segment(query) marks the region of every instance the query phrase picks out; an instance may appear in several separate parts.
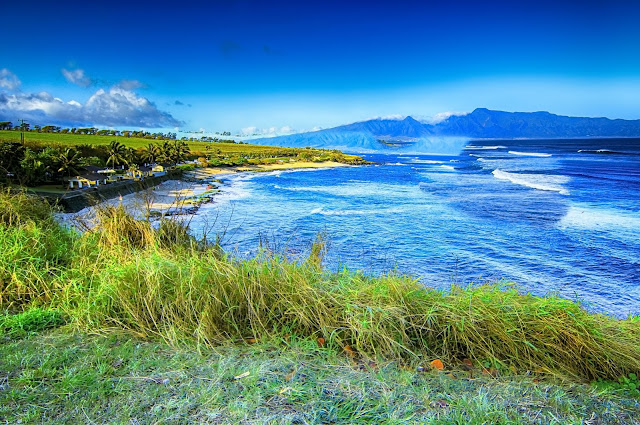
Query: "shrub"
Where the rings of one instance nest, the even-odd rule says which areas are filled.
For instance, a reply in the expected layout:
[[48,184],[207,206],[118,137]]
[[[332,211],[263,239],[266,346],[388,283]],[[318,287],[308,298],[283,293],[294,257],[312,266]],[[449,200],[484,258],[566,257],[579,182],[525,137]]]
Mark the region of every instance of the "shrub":
[[12,338],[18,338],[50,329],[61,326],[65,323],[62,313],[56,310],[52,310],[37,308],[33,308],[19,314],[13,315],[6,314],[0,316],[0,337],[5,336]]

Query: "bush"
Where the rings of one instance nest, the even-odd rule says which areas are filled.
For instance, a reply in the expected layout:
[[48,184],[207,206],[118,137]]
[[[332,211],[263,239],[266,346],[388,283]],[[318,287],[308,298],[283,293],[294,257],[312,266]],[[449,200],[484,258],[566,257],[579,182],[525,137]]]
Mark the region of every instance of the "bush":
[[57,327],[62,326],[65,322],[63,316],[59,311],[37,308],[32,308],[22,313],[14,315],[5,314],[0,316],[0,337],[6,336],[10,338],[18,338],[33,334]]
[[185,172],[192,171],[195,169],[194,165],[188,164],[182,164],[177,166],[176,165],[176,170],[182,171]]

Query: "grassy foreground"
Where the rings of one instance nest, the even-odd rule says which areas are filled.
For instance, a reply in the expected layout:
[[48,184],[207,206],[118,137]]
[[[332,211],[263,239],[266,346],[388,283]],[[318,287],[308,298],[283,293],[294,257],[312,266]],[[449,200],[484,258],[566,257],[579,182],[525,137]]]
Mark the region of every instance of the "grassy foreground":
[[171,348],[162,343],[141,340],[120,332],[112,332],[104,336],[74,334],[63,328],[52,332],[0,344],[0,423],[138,424],[187,423],[235,424],[250,423],[269,424],[313,423],[350,424],[395,424],[418,423],[445,424],[639,424],[640,401],[617,393],[588,386],[529,376],[510,376],[497,379],[480,374],[471,378],[468,372],[441,373],[416,371],[391,361],[356,367],[348,358],[304,340],[246,346],[223,346],[199,352],[193,349]]
[[[314,243],[306,260],[294,262],[268,252],[244,262],[225,255],[218,246],[192,239],[181,222],[164,220],[156,230],[147,221],[137,221],[118,208],[104,208],[98,214],[96,230],[79,235],[59,227],[46,205],[21,193],[0,193],[0,308],[9,314],[0,325],[0,406],[0,418],[69,418],[90,423],[126,422],[133,416],[143,423],[186,421],[193,414],[196,422],[401,423],[412,420],[436,423],[579,423],[584,420],[630,423],[638,411],[638,399],[613,396],[613,389],[598,393],[589,387],[539,386],[550,377],[586,381],[636,376],[640,370],[640,322],[637,317],[622,320],[588,313],[578,304],[552,296],[542,298],[520,294],[511,286],[482,285],[442,292],[427,287],[410,277],[393,275],[372,277],[348,271],[328,273],[321,269],[322,241]],[[68,325],[53,333],[18,339],[36,325],[17,325],[20,312],[52,327],[62,318]],[[139,342],[138,337],[171,345]],[[624,419],[616,422],[609,410]],[[108,336],[86,337],[87,332]],[[133,402],[135,411],[124,408]]]

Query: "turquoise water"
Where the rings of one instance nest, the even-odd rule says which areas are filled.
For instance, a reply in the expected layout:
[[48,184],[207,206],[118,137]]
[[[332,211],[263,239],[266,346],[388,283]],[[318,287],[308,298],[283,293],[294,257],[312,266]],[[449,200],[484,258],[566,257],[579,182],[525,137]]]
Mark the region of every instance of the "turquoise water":
[[214,204],[203,206],[191,225],[196,233],[206,228],[224,231],[224,246],[241,256],[255,254],[261,239],[264,245],[294,257],[305,254],[317,233],[325,232],[330,243],[325,265],[330,269],[347,268],[377,274],[395,270],[419,277],[424,284],[444,288],[453,284],[502,280],[517,282],[522,289],[540,295],[554,291],[569,299],[580,299],[590,309],[622,317],[640,312],[640,139],[472,142],[457,156],[407,154],[399,155],[364,155],[380,165],[231,176]]

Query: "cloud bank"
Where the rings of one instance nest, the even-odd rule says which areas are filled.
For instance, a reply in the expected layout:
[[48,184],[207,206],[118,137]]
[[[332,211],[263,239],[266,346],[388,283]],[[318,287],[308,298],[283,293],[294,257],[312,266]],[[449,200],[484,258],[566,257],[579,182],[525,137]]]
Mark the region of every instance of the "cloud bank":
[[421,120],[422,122],[430,124],[436,124],[444,121],[452,116],[463,116],[468,114],[468,112],[440,112],[442,113],[438,113],[431,117],[427,117]]
[[[45,91],[37,93],[23,93],[16,90],[21,83],[16,76],[6,69],[1,69],[0,74],[0,119],[12,121],[23,119],[30,121],[34,124],[48,125],[53,124],[67,126],[85,125],[108,126],[129,126],[149,128],[179,127],[185,124],[167,112],[159,110],[155,104],[146,98],[134,93],[133,88],[142,87],[141,83],[133,80],[125,80],[108,89],[99,89],[83,104],[75,100],[65,101]],[[83,78],[88,79],[83,73],[72,74],[74,84],[78,84]]]

